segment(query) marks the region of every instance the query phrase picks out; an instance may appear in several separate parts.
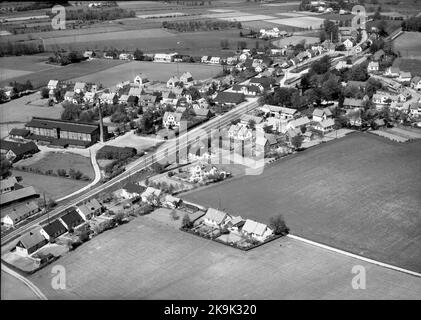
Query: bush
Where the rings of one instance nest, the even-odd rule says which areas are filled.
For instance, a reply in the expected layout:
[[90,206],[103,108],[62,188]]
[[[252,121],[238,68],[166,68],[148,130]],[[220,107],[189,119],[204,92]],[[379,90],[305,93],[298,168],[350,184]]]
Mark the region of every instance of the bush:
[[188,214],[186,213],[183,218],[182,221],[182,228],[187,229],[191,229],[193,227],[193,223],[190,218]]
[[45,99],[48,98],[49,98],[49,89],[45,87],[43,89],[42,87],[40,94],[41,92],[41,97]]
[[79,236],[79,240],[82,244],[83,243],[89,240],[89,232],[86,230],[85,230],[81,232]]
[[125,147],[108,146],[104,146],[98,151],[97,155],[97,159],[105,159],[112,160],[110,159],[123,160],[134,156],[137,154],[137,150],[135,148]]
[[287,227],[283,217],[280,213],[279,215],[271,218],[270,221],[270,226],[273,230],[275,235],[285,235],[289,233],[289,228]]

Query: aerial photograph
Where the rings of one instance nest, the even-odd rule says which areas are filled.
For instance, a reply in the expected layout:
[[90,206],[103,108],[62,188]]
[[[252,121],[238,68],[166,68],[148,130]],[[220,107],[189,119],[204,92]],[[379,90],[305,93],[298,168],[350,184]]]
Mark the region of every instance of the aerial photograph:
[[[0,124],[1,300],[155,300],[169,302],[157,310],[157,314],[190,317],[234,315],[258,315],[262,310],[256,300],[421,300],[421,0],[243,0],[71,1],[0,1]],[[193,301],[215,301],[200,309]]]

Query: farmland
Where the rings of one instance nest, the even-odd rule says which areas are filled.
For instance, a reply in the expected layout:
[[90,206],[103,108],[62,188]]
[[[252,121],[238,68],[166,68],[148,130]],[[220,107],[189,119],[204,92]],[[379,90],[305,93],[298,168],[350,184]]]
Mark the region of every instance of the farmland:
[[412,76],[417,76],[415,75],[421,76],[421,64],[419,59],[415,59],[397,58],[393,63],[394,68],[395,67],[400,67],[398,68],[402,71],[412,72],[411,73]]
[[[28,277],[50,299],[243,299],[363,299],[420,298],[420,279],[373,265],[286,238],[275,241],[246,253],[180,231],[148,216],[144,216],[100,235],[60,259],[57,263],[66,268],[66,282],[67,286],[65,290],[54,290],[51,286],[51,269],[55,263]],[[351,284],[352,276],[351,269],[356,264],[366,267],[369,284],[365,290],[353,290]]]
[[[394,40],[394,48],[399,51],[402,57],[412,59],[418,59],[419,68],[416,69],[421,69],[421,33],[417,32],[405,32]],[[407,70],[410,71],[412,70]]]
[[126,80],[133,80],[137,74],[141,74],[147,77],[151,81],[155,80],[162,81],[167,81],[171,75],[177,74],[177,67],[181,76],[181,73],[189,71],[196,80],[211,78],[221,72],[222,68],[221,66],[217,66],[198,64],[190,64],[184,63],[174,64],[158,63],[137,61],[133,61],[106,70],[73,79],[75,81],[80,81],[101,83],[106,87],[110,87],[115,85],[119,82]]
[[319,42],[320,41],[319,38],[315,37],[303,36],[294,35],[296,36],[287,37],[279,40],[273,41],[273,44],[278,47],[280,47],[280,48],[290,44],[292,45],[296,45],[303,41],[305,41],[306,44],[310,44]]
[[16,77],[5,80],[0,81],[0,86],[8,85],[11,80],[19,82],[24,83],[28,80],[32,83],[35,88],[38,88],[46,85],[50,79],[64,80],[68,80],[80,76],[101,71],[120,64],[125,62],[122,60],[114,60],[99,59],[91,61],[86,61],[61,67],[57,67],[35,72],[21,76]]
[[421,215],[419,210],[421,203],[419,191],[421,187],[420,171],[421,140],[400,144],[379,137],[360,133],[355,133],[342,139],[323,144],[292,156],[267,169],[260,176],[247,176],[231,180],[209,188],[186,194],[183,198],[207,206],[213,206],[218,203],[230,212],[268,223],[270,217],[279,213],[283,214],[292,233],[323,243],[388,263],[417,271],[421,270],[421,259],[419,252]]

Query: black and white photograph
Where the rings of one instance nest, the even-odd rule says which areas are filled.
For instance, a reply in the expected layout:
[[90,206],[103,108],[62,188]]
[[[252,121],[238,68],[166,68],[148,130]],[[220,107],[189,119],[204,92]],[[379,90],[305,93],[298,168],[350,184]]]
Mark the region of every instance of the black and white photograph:
[[56,1],[0,1],[0,122],[1,300],[54,300],[159,301],[146,307],[155,315],[149,319],[249,317],[263,316],[264,307],[258,303],[290,300],[421,300],[421,0],[194,0],[138,1]]

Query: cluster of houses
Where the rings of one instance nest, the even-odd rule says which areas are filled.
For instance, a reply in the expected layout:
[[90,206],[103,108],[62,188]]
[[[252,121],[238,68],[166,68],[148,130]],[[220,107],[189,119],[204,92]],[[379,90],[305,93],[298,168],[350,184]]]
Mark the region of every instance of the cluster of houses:
[[73,231],[81,227],[91,219],[100,215],[103,211],[103,206],[95,199],[93,199],[77,207],[75,207],[69,210],[61,217],[50,222],[46,225],[42,226],[42,228],[36,231],[30,231],[23,235],[16,244],[16,253],[25,257],[33,254],[49,242],[56,240],[59,237],[70,231]]
[[280,30],[276,27],[275,27],[271,29],[260,29],[259,34],[259,38],[265,39],[272,38],[285,37],[289,35],[286,31]]

